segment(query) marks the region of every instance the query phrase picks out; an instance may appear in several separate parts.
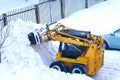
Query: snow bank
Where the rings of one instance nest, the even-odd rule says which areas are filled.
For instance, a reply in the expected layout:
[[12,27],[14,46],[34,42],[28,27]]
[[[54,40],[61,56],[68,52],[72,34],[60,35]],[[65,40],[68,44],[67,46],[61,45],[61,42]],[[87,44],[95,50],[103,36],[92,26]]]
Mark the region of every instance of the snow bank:
[[35,27],[42,26],[39,24],[37,24],[29,22],[25,22],[21,20],[17,20],[16,22],[11,22],[10,27],[11,27],[11,31],[9,36],[6,41],[2,49],[2,63],[0,65],[0,80],[35,80],[70,80],[82,79],[83,80],[92,80],[91,78],[85,75],[75,74],[74,75],[69,73],[60,72],[49,68],[48,65],[55,60],[55,53],[57,50],[56,45],[51,42],[40,45],[41,46],[37,45],[36,46],[30,45],[30,43],[27,36],[29,32],[33,31]]

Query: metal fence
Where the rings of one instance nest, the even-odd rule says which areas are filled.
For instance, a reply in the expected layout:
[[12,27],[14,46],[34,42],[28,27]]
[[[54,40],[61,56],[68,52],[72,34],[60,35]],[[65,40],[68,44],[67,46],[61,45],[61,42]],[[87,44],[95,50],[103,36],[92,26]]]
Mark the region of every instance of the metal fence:
[[105,0],[88,0],[88,7],[91,7],[93,5],[103,1],[107,1]]
[[61,9],[60,0],[53,0],[45,3],[45,1],[47,0],[40,0],[41,2],[39,3],[43,3],[45,4],[39,4],[40,10],[40,22],[43,23],[52,23],[61,19]]
[[29,6],[22,8],[14,10],[8,11],[7,14],[7,20],[10,21],[16,21],[17,19],[21,19],[25,21],[29,21],[36,22],[35,15],[36,17],[35,12],[35,7],[36,6],[32,5],[30,6]]
[[82,9],[85,9],[85,0],[65,0],[65,17],[67,17],[68,16],[74,12],[78,11]]
[[74,12],[78,11],[85,8],[92,6],[92,5],[102,1],[107,1],[105,0],[40,0],[39,3],[40,4],[33,5],[18,9],[9,11],[6,13],[0,16],[0,26],[4,26],[8,24],[8,22],[12,21],[16,21],[17,19],[21,19],[25,21],[30,21],[40,23],[45,23],[49,24],[57,21],[60,20],[60,19],[68,16]]

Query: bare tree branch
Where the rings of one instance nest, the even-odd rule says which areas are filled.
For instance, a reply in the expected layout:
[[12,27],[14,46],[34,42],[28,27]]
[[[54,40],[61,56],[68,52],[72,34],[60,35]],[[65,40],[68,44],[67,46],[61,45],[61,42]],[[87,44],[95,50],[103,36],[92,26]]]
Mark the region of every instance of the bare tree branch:
[[3,45],[5,42],[9,34],[10,30],[10,26],[8,25],[4,27],[2,26],[0,26],[0,64],[1,62],[1,52],[2,54],[1,50],[3,46]]

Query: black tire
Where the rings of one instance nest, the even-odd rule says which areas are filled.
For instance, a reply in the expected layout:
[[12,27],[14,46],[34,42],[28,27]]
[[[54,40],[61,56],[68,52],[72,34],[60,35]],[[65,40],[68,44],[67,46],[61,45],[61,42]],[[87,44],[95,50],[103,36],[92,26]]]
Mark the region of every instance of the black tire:
[[79,64],[75,64],[70,68],[69,72],[73,74],[75,73],[82,74],[86,74],[86,70],[84,66]]
[[34,33],[32,32],[28,34],[28,38],[31,43],[31,44],[36,45],[35,36],[34,38]]
[[63,70],[65,73],[66,69],[65,66],[62,62],[58,61],[54,62],[50,65],[50,68],[52,68],[62,72]]
[[109,47],[106,41],[104,41],[103,49],[104,48],[105,49],[109,49]]

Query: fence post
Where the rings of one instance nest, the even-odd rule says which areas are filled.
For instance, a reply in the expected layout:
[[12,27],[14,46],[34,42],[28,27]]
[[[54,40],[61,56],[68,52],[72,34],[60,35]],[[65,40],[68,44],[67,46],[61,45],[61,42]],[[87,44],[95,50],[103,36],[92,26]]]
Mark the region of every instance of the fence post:
[[35,11],[36,19],[36,23],[39,24],[40,22],[40,18],[39,5],[37,4],[35,4]]
[[85,8],[88,8],[88,0],[85,0]]
[[5,27],[8,23],[7,20],[7,14],[5,13],[3,13],[3,17],[2,17],[4,24]]
[[61,6],[61,18],[65,18],[65,0],[60,0]]

